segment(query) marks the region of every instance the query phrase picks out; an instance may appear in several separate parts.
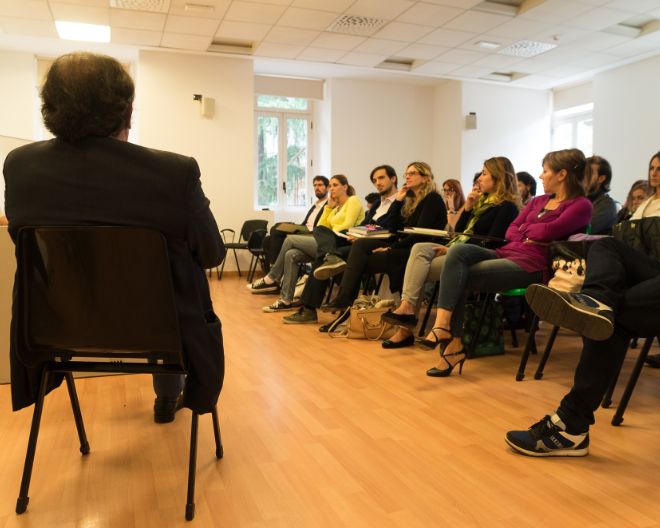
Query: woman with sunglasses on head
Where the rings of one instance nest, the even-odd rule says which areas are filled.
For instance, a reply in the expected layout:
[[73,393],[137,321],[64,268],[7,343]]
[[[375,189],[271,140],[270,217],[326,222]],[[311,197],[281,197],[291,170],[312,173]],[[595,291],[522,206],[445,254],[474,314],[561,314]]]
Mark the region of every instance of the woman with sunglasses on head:
[[505,237],[508,242],[503,246],[495,250],[471,244],[457,244],[449,248],[440,277],[440,284],[435,323],[426,341],[431,347],[440,346],[441,358],[439,364],[427,371],[427,375],[435,377],[449,376],[455,365],[460,364],[459,375],[466,357],[462,342],[463,319],[466,296],[470,291],[493,292],[525,287],[536,282],[547,282],[550,276],[549,244],[584,230],[590,221],[592,210],[591,202],[585,197],[586,161],[583,153],[576,148],[548,153],[544,158],[542,178],[545,194],[530,201],[506,231]]
[[[436,282],[439,278],[448,248],[456,244],[470,243],[492,248],[502,245],[506,230],[519,213],[520,203],[515,171],[509,159],[505,157],[494,157],[485,161],[481,174],[468,196],[456,225],[456,231],[467,234],[453,237],[446,246],[435,243],[419,243],[414,245],[406,266],[402,292],[402,301],[397,309],[382,316],[383,320],[401,327],[390,339],[383,342],[383,348],[396,348],[412,345],[414,341],[413,330],[418,323],[417,314],[424,285],[427,281]],[[478,238],[470,238],[469,234],[486,236],[502,239],[499,243],[495,241],[486,242]]]

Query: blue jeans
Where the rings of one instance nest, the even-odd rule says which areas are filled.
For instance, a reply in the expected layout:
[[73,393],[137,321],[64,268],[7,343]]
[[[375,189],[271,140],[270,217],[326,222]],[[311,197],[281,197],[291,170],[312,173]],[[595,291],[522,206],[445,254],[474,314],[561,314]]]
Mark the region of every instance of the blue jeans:
[[469,292],[473,291],[478,292],[495,293],[515,288],[522,288],[542,280],[542,272],[528,272],[509,259],[499,258],[494,250],[471,244],[457,244],[448,250],[440,278],[440,286],[437,307],[447,310],[452,312],[450,328],[453,337],[458,337],[462,336],[465,301]]

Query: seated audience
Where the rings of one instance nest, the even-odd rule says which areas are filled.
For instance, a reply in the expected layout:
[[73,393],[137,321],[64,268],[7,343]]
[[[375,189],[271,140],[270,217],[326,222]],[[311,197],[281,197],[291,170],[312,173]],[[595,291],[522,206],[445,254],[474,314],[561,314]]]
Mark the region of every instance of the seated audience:
[[547,153],[543,161],[543,172],[541,176],[545,194],[531,200],[506,231],[505,237],[508,242],[500,248],[495,250],[471,244],[456,244],[448,250],[440,278],[440,283],[437,315],[432,329],[425,342],[428,348],[440,345],[441,359],[439,364],[427,371],[427,375],[437,377],[449,376],[456,364],[460,364],[459,375],[466,357],[462,342],[463,319],[465,299],[470,291],[494,292],[523,287],[536,282],[546,282],[549,278],[549,242],[561,240],[584,229],[590,222],[592,205],[584,196],[586,159],[578,148]]
[[652,190],[646,180],[637,180],[632,186],[628,194],[625,202],[622,208],[617,215],[617,223],[630,219],[641,203],[648,199],[652,192]]
[[523,207],[526,206],[529,201],[536,195],[536,191],[537,185],[536,180],[527,172],[522,171],[516,174],[517,180],[517,184]]
[[[333,301],[321,308],[327,311],[339,311],[349,307],[357,296],[363,274],[367,270],[373,273],[387,272],[390,280],[390,290],[399,291],[401,286],[405,267],[412,246],[419,241],[428,240],[426,236],[407,234],[395,236],[389,239],[372,239],[364,238],[356,240],[352,246],[347,261],[341,265],[321,265],[315,271],[314,276],[319,279],[327,279],[343,270],[343,274],[339,293]],[[405,173],[407,181],[398,192],[394,203],[390,209],[400,214],[398,229],[409,227],[439,228],[445,225],[447,220],[444,202],[435,189],[431,168],[425,162],[415,162],[408,165]],[[318,306],[308,306],[304,309],[310,310]]]
[[455,229],[456,224],[463,211],[463,206],[465,202],[465,199],[461,184],[457,179],[449,179],[444,181],[443,186],[443,197],[447,211],[447,224],[444,229],[453,232]]
[[[329,180],[324,176],[318,175],[313,178],[313,189],[316,199],[308,211],[300,226],[304,230],[305,227],[310,233],[321,217],[325,203],[326,205]],[[280,230],[281,223],[276,223],[270,230],[269,235],[262,241],[268,268],[274,263],[278,256],[285,239],[289,233]]]
[[[529,286],[526,296],[530,306],[543,321],[576,331],[583,336],[583,349],[575,373],[573,386],[552,415],[547,415],[527,430],[511,431],[506,434],[506,442],[517,452],[532,456],[583,456],[588,454],[590,425],[595,423],[594,412],[599,406],[625,354],[632,337],[658,335],[660,330],[657,314],[660,310],[660,262],[655,258],[636,250],[618,240],[608,237],[594,242],[588,253],[585,280],[580,293],[561,292],[542,285]],[[649,173],[649,184],[656,189],[654,195],[638,207],[634,215],[634,219],[660,216],[660,151],[651,158]]]
[[[390,165],[382,165],[373,169],[369,177],[378,191],[379,198],[366,215],[362,225],[375,225],[388,229],[395,229],[399,224],[399,211],[391,206],[397,194],[397,177],[396,172]],[[300,298],[302,305],[297,312],[283,318],[283,323],[292,324],[317,323],[316,309],[321,303],[329,281],[323,278],[319,279],[312,274],[306,282]],[[339,264],[345,262],[340,257],[335,258],[335,253],[344,257],[349,254],[351,247],[349,244],[339,248],[333,245],[332,240],[321,227],[313,231],[318,243],[317,257],[313,266],[314,270],[323,264],[327,265],[333,262]],[[348,236],[349,243],[354,243],[356,238]]]
[[367,194],[365,197],[366,204],[366,209],[367,211],[371,210],[371,209],[374,204],[380,197],[379,193],[375,192],[374,192]]
[[[292,303],[301,262],[309,262],[315,257],[317,250],[317,242],[314,236],[308,235],[290,235],[286,237],[279,255],[267,275],[247,286],[252,293],[274,291],[280,290],[280,297],[276,302],[277,310],[290,309],[294,307]],[[340,245],[347,243],[346,239],[338,237],[335,233],[340,233],[360,223],[365,216],[363,207],[353,188],[348,182],[346,176],[338,174],[330,178],[329,197],[315,229],[325,227],[335,240],[335,244]]]
[[611,233],[612,226],[616,223],[617,213],[617,204],[609,195],[610,186],[612,175],[612,169],[610,163],[605,159],[599,156],[594,156],[587,158],[588,173],[586,187],[587,198],[592,202],[593,210],[590,224],[591,228],[591,234],[598,235],[606,235]]
[[[412,330],[417,324],[417,314],[424,285],[427,281],[435,282],[439,278],[448,248],[458,243],[471,243],[493,248],[502,244],[506,230],[519,213],[519,199],[514,168],[506,157],[494,157],[485,161],[481,175],[474,189],[469,193],[462,213],[457,223],[456,231],[464,234],[453,237],[446,246],[435,243],[419,243],[414,245],[406,266],[402,292],[402,301],[396,310],[383,315],[384,320],[401,327],[396,334],[382,343],[383,348],[397,348],[411,345],[415,342]],[[469,234],[484,235],[501,239],[500,243],[474,238],[470,238]]]

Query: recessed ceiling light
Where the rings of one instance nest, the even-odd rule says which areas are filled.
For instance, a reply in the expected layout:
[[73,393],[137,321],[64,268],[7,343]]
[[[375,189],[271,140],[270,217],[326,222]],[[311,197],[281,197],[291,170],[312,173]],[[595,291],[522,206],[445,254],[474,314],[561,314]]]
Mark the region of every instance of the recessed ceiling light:
[[489,41],[480,41],[475,44],[478,46],[485,49],[495,49],[500,47],[500,44],[495,42]]
[[525,40],[521,40],[497,52],[499,54],[520,57],[527,58],[536,56],[546,52],[557,47],[557,44],[553,44],[542,42],[531,41]]
[[95,42],[101,42],[108,43],[111,39],[111,30],[109,26],[105,25],[89,24],[76,22],[60,21],[55,21],[58,34],[61,39],[78,41]]

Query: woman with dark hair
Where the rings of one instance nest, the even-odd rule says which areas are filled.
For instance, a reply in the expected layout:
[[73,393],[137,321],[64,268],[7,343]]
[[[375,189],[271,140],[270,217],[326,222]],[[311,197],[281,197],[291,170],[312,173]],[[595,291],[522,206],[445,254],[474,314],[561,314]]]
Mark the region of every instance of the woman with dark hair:
[[560,240],[584,229],[590,222],[592,208],[590,201],[586,198],[584,189],[586,161],[583,153],[576,148],[547,153],[543,161],[543,172],[541,176],[545,194],[531,200],[506,231],[507,244],[496,250],[470,244],[456,244],[448,250],[441,275],[437,313],[434,325],[426,341],[429,347],[441,346],[441,363],[427,371],[427,375],[437,377],[449,376],[456,364],[460,364],[459,374],[466,358],[462,343],[463,315],[466,296],[469,291],[493,292],[524,287],[535,282],[546,282],[549,278],[549,242]]
[[447,216],[448,220],[445,229],[452,231],[454,230],[457,222],[462,213],[465,200],[461,184],[457,179],[449,179],[444,181],[442,194],[447,210]]
[[[266,292],[276,290],[279,284],[280,292],[280,297],[272,304],[263,308],[264,312],[272,312],[292,309],[298,306],[293,304],[293,299],[300,262],[311,262],[315,257],[318,250],[318,243],[315,236],[303,235],[289,235],[285,240],[277,259],[266,276],[247,286],[253,292]],[[329,185],[328,201],[316,226],[315,231],[322,228],[329,233],[329,243],[340,245],[347,243],[346,239],[336,234],[346,230],[360,223],[365,216],[364,209],[359,198],[355,195],[355,191],[344,175],[338,174],[331,177]]]
[[617,215],[617,219],[616,224],[626,220],[629,220],[641,204],[648,199],[652,192],[647,180],[637,180],[631,187],[623,206]]
[[[314,278],[321,280],[325,280],[343,271],[340,292],[334,300],[321,308],[325,311],[336,311],[349,307],[358,294],[361,280],[364,272],[387,272],[390,279],[390,289],[397,292],[400,288],[407,259],[414,244],[428,238],[420,235],[403,235],[385,239],[359,238],[352,245],[346,262],[337,255],[329,255],[325,262],[314,270]],[[446,223],[446,210],[443,200],[436,191],[431,167],[423,162],[413,162],[407,166],[405,173],[406,182],[398,191],[394,202],[390,207],[391,214],[399,214],[397,225],[391,230],[396,232],[405,227],[423,227],[441,229]],[[311,322],[316,320],[315,308],[319,307],[323,299],[316,298],[307,301],[298,313],[284,318],[285,323]]]
[[[383,315],[384,320],[401,327],[396,334],[381,344],[385,348],[397,348],[411,345],[415,342],[412,330],[417,324],[417,314],[422,290],[427,281],[434,282],[439,279],[448,248],[456,244],[465,243],[482,244],[480,239],[470,238],[469,234],[484,235],[503,239],[507,229],[519,212],[520,202],[515,171],[509,159],[505,157],[494,157],[485,161],[481,175],[465,202],[463,211],[457,223],[456,231],[467,234],[453,237],[446,246],[435,243],[419,243],[414,245],[406,266],[402,292],[402,301],[396,310]],[[497,248],[497,242],[486,243],[486,247]]]

